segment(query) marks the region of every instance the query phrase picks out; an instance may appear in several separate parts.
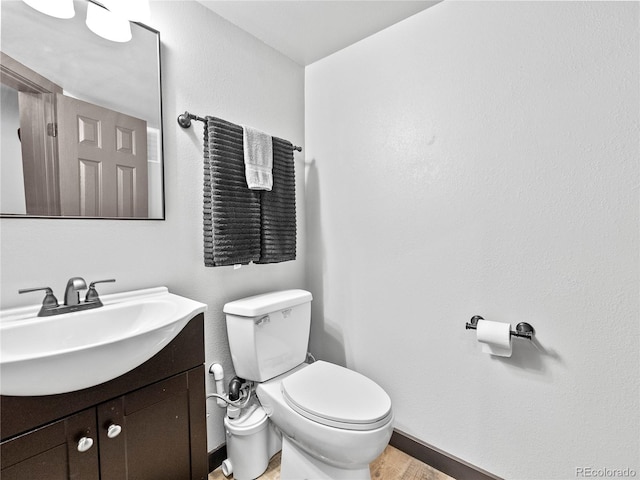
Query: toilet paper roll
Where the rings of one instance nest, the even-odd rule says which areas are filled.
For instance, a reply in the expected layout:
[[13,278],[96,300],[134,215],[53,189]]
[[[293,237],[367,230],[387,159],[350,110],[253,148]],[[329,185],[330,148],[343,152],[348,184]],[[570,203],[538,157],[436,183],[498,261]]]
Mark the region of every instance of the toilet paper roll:
[[510,336],[511,324],[483,320],[479,320],[477,324],[477,341],[482,343],[483,352],[488,353],[492,355],[504,357],[510,357],[512,353],[511,334]]

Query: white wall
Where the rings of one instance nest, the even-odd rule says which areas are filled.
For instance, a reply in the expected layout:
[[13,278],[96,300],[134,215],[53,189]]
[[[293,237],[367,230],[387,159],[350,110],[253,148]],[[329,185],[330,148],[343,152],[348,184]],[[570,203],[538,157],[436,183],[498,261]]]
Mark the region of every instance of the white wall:
[[[161,31],[166,205],[166,221],[58,220],[1,219],[1,304],[3,308],[40,302],[39,294],[17,295],[18,288],[48,285],[60,296],[69,277],[79,275],[86,279],[117,278],[117,283],[103,286],[100,291],[105,293],[165,285],[173,292],[207,303],[210,308],[205,315],[206,351],[207,364],[219,361],[224,367],[229,381],[233,373],[228,347],[222,306],[227,301],[273,289],[304,287],[304,172],[302,154],[296,153],[298,213],[298,260],[280,264],[247,266],[235,271],[232,267],[207,268],[203,267],[202,236],[202,124],[196,121],[190,130],[183,130],[176,122],[177,115],[187,110],[200,115],[215,115],[237,123],[245,123],[287,139],[299,145],[304,143],[304,73],[301,67],[195,2],[153,1],[151,26]],[[225,441],[222,424],[223,412],[211,399],[208,403],[209,450],[213,450]],[[212,390],[213,382],[208,378],[207,389]]]
[[[357,369],[379,382],[393,398],[397,428],[475,465],[508,479],[578,479],[576,468],[632,468],[640,475],[638,252],[639,3],[633,2],[445,2],[306,68],[306,157],[314,162],[307,179],[308,261],[309,286],[314,294],[311,352]],[[516,339],[512,358],[493,358],[481,352],[474,335],[463,327],[474,313],[496,321],[533,323],[539,346]]]

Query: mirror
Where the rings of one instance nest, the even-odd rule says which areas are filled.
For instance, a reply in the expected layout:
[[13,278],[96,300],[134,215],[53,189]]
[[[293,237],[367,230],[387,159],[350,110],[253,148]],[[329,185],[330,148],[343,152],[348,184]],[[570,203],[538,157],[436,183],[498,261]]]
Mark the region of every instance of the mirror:
[[74,0],[75,16],[71,19],[59,19],[38,12],[21,1],[1,1],[1,58],[0,217],[19,217],[164,219],[162,130],[159,32],[140,24],[131,23],[132,39],[125,43],[112,42],[96,35],[85,24],[88,0]]

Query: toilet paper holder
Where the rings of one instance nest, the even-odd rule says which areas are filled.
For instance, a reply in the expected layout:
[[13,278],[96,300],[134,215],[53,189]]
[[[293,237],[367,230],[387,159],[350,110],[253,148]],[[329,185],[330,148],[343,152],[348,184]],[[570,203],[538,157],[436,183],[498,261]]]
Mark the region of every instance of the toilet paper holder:
[[[526,338],[530,340],[535,334],[535,330],[531,324],[525,322],[521,322],[516,325],[515,330],[510,330],[510,335],[515,337]],[[470,322],[466,322],[465,329],[477,329],[477,324],[479,320],[484,320],[483,316],[475,315],[470,319]]]

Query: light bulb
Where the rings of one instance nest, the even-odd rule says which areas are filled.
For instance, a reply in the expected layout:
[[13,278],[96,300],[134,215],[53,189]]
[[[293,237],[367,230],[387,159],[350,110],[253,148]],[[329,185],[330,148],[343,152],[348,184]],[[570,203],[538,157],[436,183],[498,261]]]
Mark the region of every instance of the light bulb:
[[117,42],[126,42],[132,39],[132,35],[130,25],[128,20],[93,3],[89,2],[87,6],[87,11],[86,24],[91,31],[106,39]]

